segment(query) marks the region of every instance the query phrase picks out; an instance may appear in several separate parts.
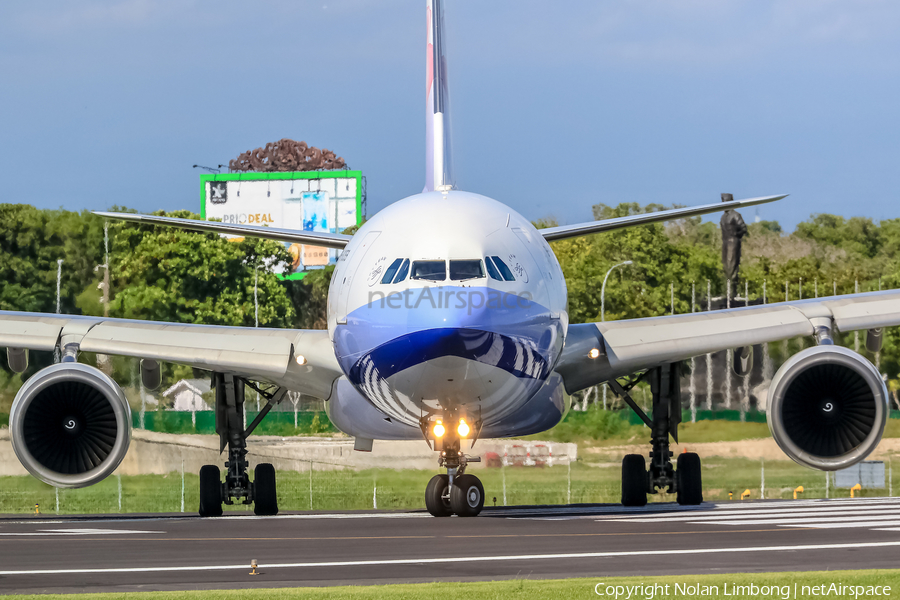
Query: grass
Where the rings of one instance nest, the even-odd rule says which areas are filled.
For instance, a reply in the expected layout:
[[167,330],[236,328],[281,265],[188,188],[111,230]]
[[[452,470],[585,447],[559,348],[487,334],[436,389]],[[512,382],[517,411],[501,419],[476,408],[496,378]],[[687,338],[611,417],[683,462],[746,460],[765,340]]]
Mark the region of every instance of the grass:
[[733,421],[715,421],[707,420],[694,423],[682,423],[679,427],[679,442],[686,443],[729,442],[771,437],[767,423],[744,423]]
[[[562,598],[598,598],[595,587],[614,599],[618,586],[621,599],[628,597],[628,588],[632,590],[631,598],[678,599],[699,597],[704,590],[711,592],[712,597],[726,597],[736,600],[767,598],[794,598],[813,597],[813,586],[853,586],[849,589],[839,588],[843,593],[829,595],[844,597],[873,597],[873,590],[867,590],[867,586],[890,586],[881,597],[891,597],[900,587],[900,570],[858,570],[854,571],[834,571],[673,576],[607,577],[546,580],[519,579],[489,582],[441,582],[371,586],[338,586],[322,588],[293,588],[234,590],[83,594],[78,598],[150,600],[196,600],[217,599],[266,600],[270,598],[345,600],[363,598],[395,598],[431,600],[437,597],[446,600],[478,598],[498,600],[527,598],[531,600],[558,600]],[[7,596],[12,599],[28,598],[50,600],[72,596],[43,595]],[[645,586],[643,594],[635,594],[635,586]],[[647,586],[657,585],[651,597]],[[768,594],[762,594],[760,588],[768,586]],[[265,576],[265,566],[261,565],[261,574]],[[772,586],[779,588],[772,593]]]
[[[569,411],[563,421],[548,431],[523,438],[525,439],[577,443],[580,447],[605,447],[646,441],[650,438],[647,426],[629,423],[627,411],[605,410],[596,405],[591,405],[587,411]],[[683,443],[733,442],[751,439],[767,438],[771,436],[767,423],[746,422],[710,419],[694,422],[684,422],[679,425],[679,440]],[[900,419],[888,419],[883,436],[885,438],[900,438]]]
[[[279,471],[278,476],[279,508],[289,511],[324,510],[397,509],[424,509],[424,488],[437,470],[414,470],[371,469],[359,470]],[[554,504],[615,503],[620,499],[620,465],[613,457],[602,463],[575,462],[570,466],[564,463],[548,467],[473,468],[471,472],[478,475],[485,487],[486,506]],[[113,476],[89,488],[58,490],[59,514],[180,512],[182,503],[182,482],[180,472],[163,475]],[[706,457],[703,462],[704,498],[708,500],[728,500],[731,491],[736,502],[748,488],[752,499],[760,498],[763,465],[759,461],[741,458]],[[803,498],[826,497],[826,479],[824,473],[802,467],[788,460],[764,462],[765,498],[789,499],[798,486],[804,486]],[[30,513],[38,503],[42,513],[56,514],[57,490],[29,476],[0,477],[0,513]],[[184,477],[184,511],[193,514],[199,503],[197,474],[186,473]],[[862,496],[887,496],[890,489],[865,489]],[[829,497],[849,497],[849,490],[829,487]],[[650,497],[650,501],[674,501],[674,495],[658,494]],[[900,492],[900,475],[893,476],[892,488]],[[225,509],[245,511],[249,507],[233,506]],[[119,489],[121,483],[121,509]]]
[[[593,405],[586,411],[569,411],[563,421],[548,431],[525,438],[558,442],[574,442],[582,446],[607,446],[623,444],[636,441],[645,441],[650,432],[644,425],[636,425],[629,422],[625,411],[610,411]],[[727,442],[766,437],[770,435],[767,424],[724,420],[701,420],[695,423],[686,422],[679,425],[679,437],[681,441],[693,443],[712,442]],[[890,432],[900,436],[900,419],[895,424],[891,422]]]

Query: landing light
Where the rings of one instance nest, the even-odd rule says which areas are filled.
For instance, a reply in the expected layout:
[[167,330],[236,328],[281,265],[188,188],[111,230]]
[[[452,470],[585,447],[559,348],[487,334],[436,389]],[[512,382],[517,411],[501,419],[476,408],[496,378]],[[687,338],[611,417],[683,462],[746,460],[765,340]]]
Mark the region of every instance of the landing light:
[[589,358],[594,359],[598,358],[600,354],[600,350],[596,348],[592,348],[589,352]]
[[305,365],[307,363],[307,359],[302,355],[298,355],[296,358],[296,363],[301,366]]
[[441,421],[442,420],[437,420],[433,429],[433,432],[436,438],[440,438],[445,434],[445,429]]
[[462,437],[466,437],[469,433],[470,429],[468,425],[464,419],[460,419],[458,426],[458,434]]

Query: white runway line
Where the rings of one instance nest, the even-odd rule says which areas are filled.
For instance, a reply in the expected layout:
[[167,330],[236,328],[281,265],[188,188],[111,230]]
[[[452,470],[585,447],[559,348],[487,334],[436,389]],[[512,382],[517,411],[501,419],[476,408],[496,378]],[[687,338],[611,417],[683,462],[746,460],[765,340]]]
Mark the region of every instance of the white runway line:
[[[891,526],[895,526],[900,525],[900,520],[888,521],[878,521],[874,520],[870,521],[856,522],[847,523],[842,520],[837,522],[823,523],[811,525],[781,524],[777,526],[782,527],[812,527],[818,529],[856,528],[869,528]],[[894,517],[900,517],[899,514]]]
[[286,514],[271,516],[241,515],[227,515],[220,517],[206,517],[182,515],[178,516],[171,516],[124,518],[106,518],[100,517],[87,519],[67,520],[62,519],[48,520],[20,520],[0,522],[0,527],[7,525],[29,525],[42,526],[50,524],[69,524],[77,522],[83,524],[103,523],[107,525],[118,523],[141,523],[199,521],[215,520],[221,522],[225,522],[245,520],[278,520],[341,519],[361,519],[372,518],[381,519],[434,518],[426,512],[420,513],[387,513],[381,514],[369,513],[359,514],[351,513],[343,514],[339,513],[331,514]]
[[695,510],[687,513],[678,509],[646,515],[612,515],[595,520],[598,522],[625,523],[662,523],[673,522],[704,525],[722,525],[741,526],[774,525],[781,527],[797,527],[826,529],[849,528],[868,528],[900,525],[900,500],[893,498],[855,499],[792,501],[788,500],[774,503],[757,503],[744,505],[720,504],[699,511]]
[[[648,505],[643,512],[651,512],[645,518],[660,517],[670,515],[684,515],[688,516],[692,513],[714,513],[719,514],[729,512],[748,514],[755,512],[760,512],[784,510],[849,510],[855,508],[866,508],[887,510],[892,508],[900,510],[900,499],[894,498],[886,499],[857,500],[857,499],[795,501],[791,500],[746,502],[747,503],[732,502],[713,504],[702,504],[697,506],[657,505],[653,510],[649,510],[652,505]],[[640,514],[629,514],[619,510],[617,515],[610,515],[607,519],[627,519],[636,518]]]
[[[503,561],[552,560],[569,560],[573,559],[671,555],[776,552],[782,551],[789,552],[805,551],[900,547],[900,541],[883,542],[777,546],[729,548],[654,550],[582,553],[516,555],[496,556],[470,556],[348,561],[259,564],[260,570],[282,568],[350,567],[401,565],[416,565],[473,562]],[[0,576],[31,575],[124,573],[215,571],[246,569],[250,567],[245,563],[237,565],[223,565],[115,568],[65,569],[45,569],[0,571]]]
[[0,536],[24,536],[28,537],[35,536],[58,536],[91,535],[110,535],[133,534],[162,534],[167,532],[162,531],[115,529],[94,529],[75,528],[71,529],[39,530],[35,532],[6,532],[0,533]]
[[795,510],[753,511],[740,512],[732,511],[711,511],[707,513],[690,515],[674,514],[667,514],[643,517],[631,517],[618,519],[604,518],[597,521],[614,522],[643,523],[688,521],[695,522],[718,520],[726,519],[730,517],[745,519],[749,522],[766,517],[823,517],[844,515],[850,513],[856,514],[860,512],[873,515],[878,514],[892,514],[900,517],[900,508],[856,507],[850,510],[805,509]]
[[742,520],[733,519],[729,520],[705,521],[698,522],[699,524],[716,525],[783,525],[788,526],[819,527],[836,526],[842,523],[860,522],[879,523],[887,521],[895,521],[900,519],[900,514],[873,516],[866,515],[818,518],[786,518]]

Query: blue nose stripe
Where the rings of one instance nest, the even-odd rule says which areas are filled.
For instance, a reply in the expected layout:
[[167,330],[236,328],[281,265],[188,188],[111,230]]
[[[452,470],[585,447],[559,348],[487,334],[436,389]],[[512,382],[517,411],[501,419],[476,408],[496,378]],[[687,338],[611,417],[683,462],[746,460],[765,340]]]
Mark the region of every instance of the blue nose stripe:
[[440,328],[414,332],[398,337],[381,345],[360,357],[347,373],[351,382],[361,386],[373,378],[385,379],[401,371],[433,359],[451,356],[475,361],[502,369],[517,377],[544,380],[549,374],[548,357],[542,355],[534,345],[525,339],[481,330],[465,328]]
[[346,326],[338,327],[335,340],[339,356],[349,356],[381,346],[405,333],[450,327],[492,331],[515,337],[525,337],[539,340],[552,319],[550,310],[525,296],[483,287],[438,286],[406,290],[372,300],[367,304],[352,311],[347,317]]

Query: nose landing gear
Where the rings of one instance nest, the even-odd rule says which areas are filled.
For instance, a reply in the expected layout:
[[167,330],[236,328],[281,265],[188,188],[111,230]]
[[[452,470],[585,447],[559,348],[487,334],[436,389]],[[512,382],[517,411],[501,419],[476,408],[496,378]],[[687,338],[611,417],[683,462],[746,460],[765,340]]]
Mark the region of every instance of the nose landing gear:
[[426,507],[430,514],[436,517],[446,517],[454,514],[460,517],[474,517],[480,513],[484,505],[484,487],[476,476],[464,473],[469,462],[481,462],[481,457],[468,457],[460,449],[460,437],[453,436],[435,442],[442,447],[439,459],[439,467],[446,468],[447,474],[435,475],[429,482],[426,488]]

